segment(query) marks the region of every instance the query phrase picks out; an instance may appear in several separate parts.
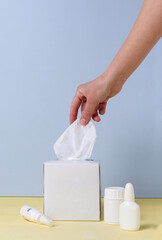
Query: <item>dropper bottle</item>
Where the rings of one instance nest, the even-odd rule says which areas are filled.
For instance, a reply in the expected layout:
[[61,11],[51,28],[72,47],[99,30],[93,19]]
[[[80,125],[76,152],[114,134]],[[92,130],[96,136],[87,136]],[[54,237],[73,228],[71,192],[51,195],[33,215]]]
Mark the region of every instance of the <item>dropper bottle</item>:
[[120,228],[126,230],[138,230],[140,227],[140,209],[139,205],[135,202],[135,197],[133,185],[131,183],[127,183],[125,187],[124,200],[124,201],[122,204],[121,202],[119,214]]
[[35,222],[41,224],[47,225],[49,226],[53,226],[53,223],[51,219],[45,215],[41,213],[41,212],[36,209],[31,207],[32,206],[25,205],[21,208],[20,212],[21,216],[22,216],[26,219],[30,221]]

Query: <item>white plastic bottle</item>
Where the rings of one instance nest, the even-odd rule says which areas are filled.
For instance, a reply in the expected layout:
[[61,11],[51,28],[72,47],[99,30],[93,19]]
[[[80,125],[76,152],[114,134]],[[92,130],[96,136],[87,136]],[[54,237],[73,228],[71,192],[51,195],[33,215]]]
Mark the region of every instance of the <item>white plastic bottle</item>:
[[109,224],[119,224],[119,208],[121,203],[123,202],[124,198],[124,188],[118,187],[108,187],[110,188],[105,188],[104,203],[104,221]]
[[22,217],[23,216],[26,219],[30,221],[35,222],[40,224],[44,224],[49,226],[53,226],[53,223],[51,219],[45,215],[41,213],[41,212],[36,209],[31,207],[32,206],[25,205],[20,209],[20,213]]
[[131,183],[127,183],[125,187],[124,201],[120,206],[119,218],[120,224],[120,228],[126,230],[138,230],[140,227],[140,209],[139,205],[135,202],[135,198],[133,185]]

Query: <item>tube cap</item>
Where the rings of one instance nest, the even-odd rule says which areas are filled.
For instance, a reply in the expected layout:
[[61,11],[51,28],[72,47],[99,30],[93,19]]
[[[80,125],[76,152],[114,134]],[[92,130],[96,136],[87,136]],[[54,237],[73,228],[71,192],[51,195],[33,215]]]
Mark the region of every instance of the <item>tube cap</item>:
[[105,188],[105,198],[110,199],[124,199],[124,188],[120,187],[108,187],[110,188]]
[[52,220],[50,218],[43,214],[44,215],[41,215],[38,221],[38,223],[43,224],[50,226],[53,226],[54,225]]

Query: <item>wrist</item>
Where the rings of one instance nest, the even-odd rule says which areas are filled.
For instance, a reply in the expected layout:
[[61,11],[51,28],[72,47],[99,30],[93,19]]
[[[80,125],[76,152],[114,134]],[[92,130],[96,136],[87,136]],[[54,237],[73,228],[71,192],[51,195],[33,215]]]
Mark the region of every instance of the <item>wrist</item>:
[[122,87],[126,80],[126,78],[122,72],[120,71],[118,70],[120,70],[114,62],[112,62],[108,67],[104,73],[103,72],[102,76],[106,84],[107,89],[111,89],[110,90],[116,86],[120,86],[122,89]]

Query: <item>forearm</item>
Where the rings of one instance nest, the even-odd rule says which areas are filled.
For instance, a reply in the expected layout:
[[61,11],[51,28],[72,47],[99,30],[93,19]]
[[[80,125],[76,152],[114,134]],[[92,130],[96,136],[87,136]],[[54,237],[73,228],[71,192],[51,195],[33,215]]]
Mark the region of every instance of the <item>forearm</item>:
[[123,84],[127,79],[135,70],[140,64],[160,38],[162,35],[162,0],[145,0],[139,15],[129,35],[112,62],[109,66],[105,73],[106,74],[111,75],[114,79],[114,77]]
[[162,35],[162,0],[145,0],[139,15],[128,37],[107,69],[102,75],[90,82],[80,85],[77,90],[75,96],[71,105],[70,118],[70,123],[74,122],[77,118],[78,110],[81,105],[82,113],[80,123],[85,126],[92,118],[99,123],[100,119],[99,114],[104,114],[105,112],[107,101],[112,97],[119,93],[124,83],[127,79],[135,70],[157,42]]

